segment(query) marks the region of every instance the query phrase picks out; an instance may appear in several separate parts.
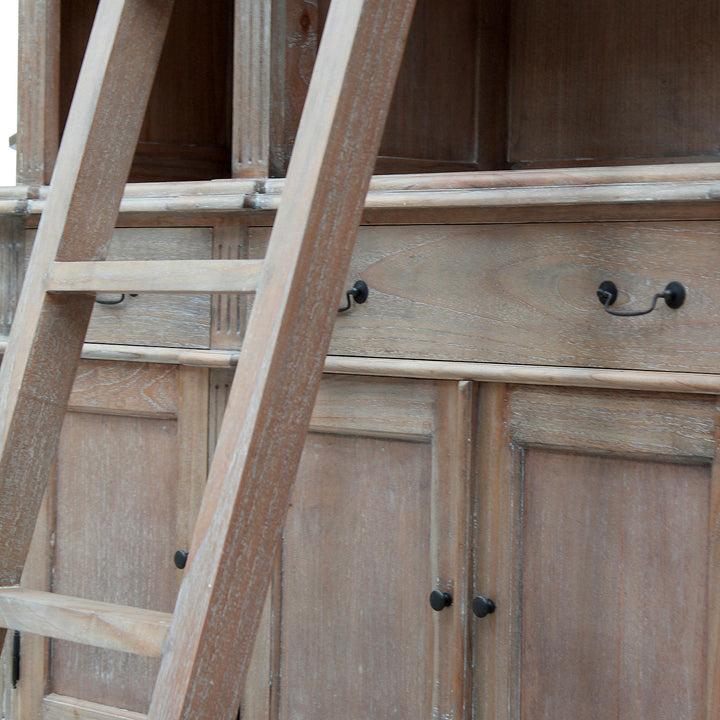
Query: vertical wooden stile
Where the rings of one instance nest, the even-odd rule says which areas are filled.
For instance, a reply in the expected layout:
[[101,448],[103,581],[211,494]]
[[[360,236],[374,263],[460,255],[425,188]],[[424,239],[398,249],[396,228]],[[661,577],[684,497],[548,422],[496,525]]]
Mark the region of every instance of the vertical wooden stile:
[[45,487],[93,303],[93,295],[53,296],[45,293],[46,274],[53,260],[103,258],[112,232],[174,0],[104,0],[100,4],[54,172],[49,199],[41,221],[0,373],[0,586],[18,585]]
[[189,566],[179,596],[149,714],[151,720],[176,720],[212,716],[231,718],[237,708],[284,521],[362,209],[413,10],[414,0],[350,0],[332,4],[282,197],[236,376],[245,380],[233,385],[191,550]]

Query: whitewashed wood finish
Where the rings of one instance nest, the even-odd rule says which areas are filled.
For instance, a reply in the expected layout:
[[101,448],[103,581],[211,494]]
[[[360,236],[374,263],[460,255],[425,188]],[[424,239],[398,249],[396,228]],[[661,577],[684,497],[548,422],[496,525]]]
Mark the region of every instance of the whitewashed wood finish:
[[[540,219],[557,220],[561,215],[585,217],[594,205],[607,217],[622,216],[637,205],[639,215],[650,218],[694,215],[717,217],[713,208],[720,193],[720,169],[717,163],[671,165],[413,174],[377,176],[372,179],[366,201],[366,211],[401,212],[405,221],[413,222],[412,212],[418,213],[415,222],[427,222],[425,211],[455,210],[444,222],[470,222],[464,210],[476,209],[495,213],[497,220],[528,218],[528,208],[553,210]],[[171,214],[183,215],[247,213],[257,209],[277,210],[285,179],[237,179],[174,183],[132,183],[127,185],[120,207],[120,215]],[[0,213],[40,215],[47,201],[47,187],[0,188]],[[515,208],[516,217],[507,213]]]
[[[621,706],[625,714],[670,718],[692,707],[689,716],[715,718],[719,709],[713,683],[716,673],[717,584],[712,560],[717,554],[717,535],[713,532],[717,473],[712,469],[717,427],[716,399],[598,391],[486,385],[480,389],[478,440],[476,591],[494,598],[498,608],[493,617],[475,621],[475,710],[480,718],[556,717],[560,714],[609,717]],[[678,657],[693,671],[670,678]],[[688,607],[683,615],[674,615],[668,604]],[[697,712],[707,701],[707,715]],[[594,682],[607,671],[603,683]]]
[[[371,289],[366,303],[338,317],[330,349],[331,354],[598,368],[716,373],[720,367],[720,338],[711,330],[720,319],[720,273],[716,261],[720,227],[716,222],[692,221],[684,222],[547,223],[511,225],[364,227],[359,232],[347,284],[361,277]],[[673,311],[662,301],[653,313],[640,317],[614,317],[605,313],[596,293],[603,280],[612,280],[618,286],[617,310],[645,310],[671,280],[680,281],[688,291],[683,307]]]
[[[230,717],[239,700],[282,529],[282,525],[306,433],[343,282],[414,5],[412,1],[357,0],[332,6],[290,167],[284,202],[273,229],[280,241],[271,245],[237,374],[239,381],[233,385],[186,573],[148,717],[166,720],[195,717],[213,707]],[[244,577],[243,602],[238,605],[237,578]],[[199,612],[207,618],[204,625],[192,622]],[[228,668],[226,657],[237,657],[238,663]]]
[[[479,382],[505,382],[530,385],[597,388],[715,395],[720,393],[720,376],[712,374],[697,373],[640,371],[483,363],[477,363],[327,356],[324,372],[333,374],[447,380],[471,380]],[[188,350],[172,348],[94,344],[90,343],[83,346],[83,358],[88,359],[174,364],[212,368],[233,368],[238,364],[239,351],[205,350]],[[0,355],[7,347],[7,340],[0,340]]]
[[48,292],[85,293],[111,292],[170,293],[255,292],[262,269],[262,261],[242,260],[197,260],[190,263],[180,260],[158,261],[54,262],[50,269],[47,287]]
[[43,697],[40,720],[144,720],[147,716],[140,713],[81,700],[56,694],[51,694]]
[[241,0],[235,3],[234,63],[233,84],[233,113],[232,164],[234,177],[260,177],[267,176],[269,169],[271,51],[277,52],[278,48],[273,48],[271,42],[271,16],[272,4],[270,0]]
[[49,182],[52,173],[59,142],[59,81],[60,51],[60,0],[20,0],[19,5],[18,65],[19,71],[18,98],[17,155],[17,182],[39,185]]
[[23,249],[24,225],[20,218],[4,217],[0,219],[0,333],[8,335],[21,287],[24,265]]
[[[136,140],[173,3],[161,0],[150,5],[139,0],[103,1],[100,6],[54,173],[51,195],[39,229],[36,250],[32,254],[9,344],[0,372],[0,438],[2,445],[0,464],[2,562],[0,585],[13,585],[19,581],[58,438],[60,426],[93,303],[91,297],[49,298],[43,292],[44,277],[52,261],[101,257],[111,235]],[[121,114],[124,123],[115,122]]]
[[[215,293],[212,298],[210,347],[214,348],[239,349],[244,336],[247,318],[252,299],[240,293],[232,292],[228,293]],[[247,258],[247,226],[232,224],[215,227],[213,235],[213,258],[225,260],[238,260]]]
[[94,601],[21,588],[1,588],[0,593],[0,620],[3,626],[47,636],[150,657],[159,657],[170,625],[171,614]]

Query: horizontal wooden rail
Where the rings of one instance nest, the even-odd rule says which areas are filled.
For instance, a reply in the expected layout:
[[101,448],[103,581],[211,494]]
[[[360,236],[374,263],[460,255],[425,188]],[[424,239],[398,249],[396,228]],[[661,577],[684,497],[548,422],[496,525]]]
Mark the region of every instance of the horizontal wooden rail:
[[250,293],[256,290],[263,262],[259,260],[164,260],[157,261],[54,262],[52,266],[47,286],[48,292],[193,293],[232,292]]
[[14,587],[0,589],[0,626],[12,629],[113,650],[153,657],[159,657],[172,620],[172,614],[93,601],[51,593]]
[[[720,374],[660,371],[587,368],[472,362],[330,356],[326,360],[324,369],[326,373],[440,380],[467,380],[479,382],[510,382],[520,384],[670,392],[696,394],[720,394]],[[237,365],[240,351],[189,349],[88,343],[83,346],[82,356],[86,359],[173,364],[214,368],[231,368]],[[0,338],[0,355],[4,351],[8,341]]]
[[[720,198],[720,163],[687,163],[689,164],[505,171],[488,171],[377,176],[372,179],[366,201],[366,210],[513,207],[527,205],[533,207],[611,204],[628,205],[646,203],[716,203]],[[135,183],[126,185],[120,209],[121,214],[167,214],[229,213],[276,210],[285,184],[285,179],[269,179],[251,180],[238,179],[171,183]],[[48,194],[48,187],[19,186],[0,189],[0,214],[38,215],[43,212]]]
[[72,697],[67,697],[52,693],[44,696],[42,700],[42,720],[146,720],[147,715],[115,707],[108,706]]

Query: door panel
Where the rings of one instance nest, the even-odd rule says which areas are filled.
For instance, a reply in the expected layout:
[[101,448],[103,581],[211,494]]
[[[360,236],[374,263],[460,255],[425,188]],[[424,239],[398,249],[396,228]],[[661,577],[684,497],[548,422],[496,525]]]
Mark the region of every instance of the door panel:
[[477,718],[536,720],[563,718],[716,718],[718,710],[714,683],[718,618],[717,575],[713,562],[718,556],[717,534],[712,531],[718,494],[718,474],[713,457],[717,424],[716,398],[708,397],[488,385],[480,391],[476,507],[479,531],[476,538],[475,591],[495,598],[497,613],[474,623],[475,654],[474,697]]
[[[467,625],[470,437],[472,399],[471,384],[336,376],[327,376],[322,383],[286,520],[281,557],[268,604],[272,616],[258,635],[243,706],[243,719],[332,720],[337,717],[466,718],[469,694]],[[453,604],[438,613],[431,609],[428,596],[434,588],[452,594]]]
[[704,702],[708,530],[710,475],[708,466],[694,466],[552,452],[530,449],[525,455],[522,593],[522,718],[566,718],[571,707],[578,717],[607,718],[700,718]]
[[[36,531],[22,585],[90,599],[171,612],[182,575],[173,565],[174,551],[187,547],[205,480],[207,449],[207,369],[143,364],[83,361],[78,371],[60,437],[55,474]],[[19,720],[35,720],[39,718],[124,719],[146,712],[159,661],[68,642],[23,635],[18,715]]]

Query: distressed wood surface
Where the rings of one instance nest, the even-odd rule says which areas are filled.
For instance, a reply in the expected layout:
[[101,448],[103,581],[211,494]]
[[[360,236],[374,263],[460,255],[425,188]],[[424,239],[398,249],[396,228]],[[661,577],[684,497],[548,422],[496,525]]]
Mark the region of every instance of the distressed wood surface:
[[[331,354],[598,368],[716,373],[720,367],[720,341],[712,329],[720,318],[716,255],[720,228],[715,222],[592,223],[360,228],[346,285],[361,277],[369,286],[368,302],[338,317],[330,349]],[[619,287],[615,310],[647,310],[654,294],[662,291],[671,280],[679,280],[687,290],[686,302],[676,311],[662,303],[648,316],[629,318],[614,317],[604,312],[596,292],[602,281],[611,280]],[[264,234],[260,229],[251,232],[251,245]]]
[[144,720],[148,717],[144,714],[69,697],[54,693],[48,695],[43,699],[41,707],[41,720]]
[[58,439],[60,426],[93,303],[91,297],[52,297],[44,295],[44,278],[51,261],[102,258],[113,227],[142,117],[173,2],[162,0],[150,4],[136,0],[102,3],[88,50],[53,177],[52,191],[39,229],[36,251],[32,254],[9,343],[0,371],[0,486],[2,501],[0,508],[0,585],[14,585],[19,580]]
[[[138,180],[191,180],[230,176],[230,110],[232,23],[232,3],[224,1],[185,0],[173,13],[139,139],[130,173],[131,178]],[[64,122],[88,38],[97,0],[75,0],[62,6],[60,92],[60,120]]]
[[277,47],[271,42],[272,4],[270,0],[242,0],[234,4],[235,22],[233,57],[233,74],[232,177],[262,177],[268,175],[270,162],[271,85],[272,53],[282,54],[282,47]]
[[[504,598],[493,617],[475,621],[475,704],[480,717],[617,717],[618,710],[629,717],[716,717],[717,699],[712,683],[716,673],[717,583],[713,562],[718,550],[714,516],[717,496],[714,463],[717,414],[715,398],[682,398],[659,395],[519,387],[495,393],[490,385],[480,389],[477,501],[476,592]],[[689,671],[677,674],[678,660]]]
[[[533,450],[527,450],[523,473],[524,500],[522,593],[521,716],[548,720],[559,717],[592,717],[601,720],[623,717],[650,717],[664,720],[705,717],[706,647],[706,623],[718,613],[707,606],[708,569],[708,506],[710,473],[708,465],[694,466]],[[618,420],[632,434],[631,426]]]
[[4,626],[56,638],[127,652],[156,657],[160,656],[162,648],[170,624],[171,614],[94,601],[52,593],[16,588],[1,588],[0,593],[0,617]]
[[[196,717],[212,706],[230,718],[239,700],[297,466],[299,461],[351,251],[414,4],[365,0],[333,5],[289,171],[285,203],[276,217],[275,234],[281,241],[271,245],[237,374],[240,382],[233,385],[186,571],[149,715],[162,720]],[[237,604],[237,577],[244,577],[243,604]],[[207,617],[203,626],[191,620],[199,613]],[[230,668],[225,659],[232,656],[239,661]]]
[[618,394],[612,391],[596,391],[584,393],[575,389],[519,388],[512,395],[508,420],[514,440],[526,446],[541,446],[573,451],[585,450],[639,456],[651,454],[656,457],[704,459],[712,458],[715,453],[715,399],[711,397],[670,397],[659,394],[632,393]]
[[476,454],[476,481],[474,485],[474,497],[476,520],[474,543],[473,595],[482,595],[494,600],[497,610],[482,620],[469,614],[473,643],[473,707],[477,717],[483,720],[514,720],[517,716],[514,711],[519,701],[519,682],[521,622],[520,612],[521,586],[516,570],[521,556],[521,485],[517,473],[518,454],[511,445],[507,430],[507,411],[508,386],[498,383],[480,386],[478,396]]
[[60,0],[25,0],[19,3],[18,65],[20,81],[18,85],[17,168],[17,182],[39,185],[49,182],[52,174],[59,141],[59,96],[60,30],[61,5]]
[[[475,363],[336,356],[329,356],[325,362],[324,371],[332,374],[448,380],[473,380],[479,382],[506,382],[529,385],[596,388],[715,395],[720,394],[720,377],[715,374],[684,372],[663,372],[503,364],[493,363]],[[235,368],[239,358],[239,351],[207,350],[191,350],[158,347],[111,345],[89,343],[83,345],[83,359],[117,360],[128,362],[171,364],[211,368]],[[7,348],[7,341],[0,339],[0,355]]]
[[[241,293],[215,293],[212,298],[211,317],[211,333],[210,344],[211,348],[240,349],[243,340],[252,299]],[[215,227],[213,235],[213,258],[228,260],[247,259],[247,227],[239,223]]]
[[715,453],[711,470],[708,518],[709,541],[707,606],[710,612],[706,629],[707,655],[706,690],[706,717],[710,720],[720,715],[720,646],[720,613],[717,609],[720,605],[720,572],[716,569],[720,568],[720,451],[720,407],[716,411]]
[[550,3],[534,0],[512,6],[511,16],[509,158],[511,162],[577,161],[587,165],[609,157],[618,163],[627,158],[657,158],[667,161],[674,156],[717,158],[720,118],[715,90],[718,86],[718,57],[715,39],[720,28],[715,0],[699,0],[690,7],[674,2],[657,3],[646,0],[630,0],[604,8],[563,1]]
[[54,262],[50,268],[47,287],[48,292],[86,293],[111,292],[168,293],[255,292],[262,269],[262,261],[244,260],[214,260],[196,260],[191,263],[180,260],[144,261],[60,262]]
[[[209,344],[210,295],[206,294],[143,293],[134,297],[127,295],[121,304],[109,306],[95,303],[85,341],[122,343],[135,345],[180,346],[206,348]],[[115,228],[107,253],[107,259],[111,261],[184,261],[188,268],[193,260],[210,260],[212,253],[213,234],[211,229],[202,227],[158,228]],[[29,231],[25,249],[29,259],[35,233]],[[118,300],[121,293],[102,293],[99,298],[106,300]]]

